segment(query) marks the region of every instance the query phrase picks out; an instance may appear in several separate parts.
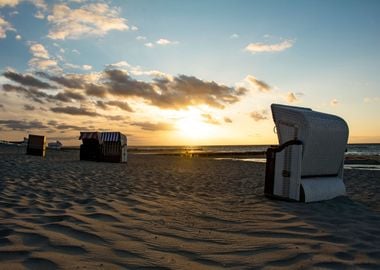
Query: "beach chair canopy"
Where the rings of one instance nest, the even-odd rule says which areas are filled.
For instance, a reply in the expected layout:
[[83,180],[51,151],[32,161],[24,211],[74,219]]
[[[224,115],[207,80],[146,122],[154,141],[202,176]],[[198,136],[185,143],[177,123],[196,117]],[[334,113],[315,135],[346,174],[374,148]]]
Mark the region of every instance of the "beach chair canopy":
[[343,171],[344,155],[346,148],[348,137],[348,127],[345,121],[340,117],[333,115],[314,111],[309,108],[297,107],[278,104],[272,104],[271,107],[274,120],[280,145],[277,147],[272,147],[267,150],[266,177],[265,194],[277,197],[303,201],[307,202],[331,199],[338,196],[345,195],[345,186],[343,180]]
[[79,140],[90,139],[92,139],[99,140],[99,136],[98,132],[80,132],[80,135]]
[[340,117],[333,115],[314,111],[308,108],[296,107],[277,104],[272,104],[271,106],[273,117],[276,127],[279,143],[283,144],[289,141],[296,139],[301,141],[303,145],[302,164],[302,169],[301,176],[337,175],[341,167],[343,158],[347,143],[348,137],[348,127],[345,121]]
[[100,135],[100,140],[104,142],[119,142],[123,145],[127,143],[127,139],[125,135],[119,132],[101,132]]

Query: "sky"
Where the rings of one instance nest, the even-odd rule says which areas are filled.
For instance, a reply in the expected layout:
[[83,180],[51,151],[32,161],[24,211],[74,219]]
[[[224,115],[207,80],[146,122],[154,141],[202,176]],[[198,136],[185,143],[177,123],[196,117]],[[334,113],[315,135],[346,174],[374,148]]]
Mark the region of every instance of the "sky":
[[35,0],[0,0],[0,140],[21,140],[29,134],[47,135],[48,141],[60,140],[65,145],[79,145],[79,131],[120,131],[127,135],[129,145],[216,145],[275,144],[277,140],[269,104],[277,103],[306,107],[340,116],[348,123],[350,131],[349,143],[380,143],[380,1],[359,0],[299,1],[248,1],[198,0],[194,1],[156,0],[149,1],[141,0],[73,0],[69,1]]

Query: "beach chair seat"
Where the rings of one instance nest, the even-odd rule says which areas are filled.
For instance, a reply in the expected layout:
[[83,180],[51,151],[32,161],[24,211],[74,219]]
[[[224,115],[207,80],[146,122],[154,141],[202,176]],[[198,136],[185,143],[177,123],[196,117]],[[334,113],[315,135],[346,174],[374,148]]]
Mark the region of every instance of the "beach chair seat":
[[274,120],[280,145],[277,147],[272,147],[267,150],[267,158],[265,188],[264,193],[270,197],[309,202],[331,199],[338,196],[345,195],[345,186],[343,180],[343,175],[344,155],[347,144],[348,136],[348,127],[345,121],[341,118],[337,116],[319,112],[306,108],[282,105],[278,104],[272,104],[271,107]]

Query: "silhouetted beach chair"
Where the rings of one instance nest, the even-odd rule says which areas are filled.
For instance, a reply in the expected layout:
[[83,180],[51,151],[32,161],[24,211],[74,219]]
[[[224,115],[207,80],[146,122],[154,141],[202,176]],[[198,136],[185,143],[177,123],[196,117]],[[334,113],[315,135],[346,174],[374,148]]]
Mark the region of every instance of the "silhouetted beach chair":
[[100,137],[98,132],[80,132],[80,136],[79,139],[82,140],[82,144],[80,146],[80,160],[97,161],[100,159],[101,155],[100,143],[99,139]]
[[343,180],[343,175],[344,155],[348,138],[348,127],[346,123],[342,118],[328,114],[314,111],[308,108],[296,107],[277,104],[272,104],[271,107],[280,145],[277,147],[272,147],[267,150],[267,159],[265,185],[265,194],[271,197],[308,202],[331,199],[338,196],[345,195],[346,192]]
[[119,132],[102,132],[101,134],[100,132],[101,150],[101,159],[102,161],[111,162],[127,162],[127,137],[123,134]]
[[37,135],[29,135],[28,139],[27,146],[26,154],[31,155],[41,156],[43,157],[45,156],[46,142],[46,138],[45,136]]

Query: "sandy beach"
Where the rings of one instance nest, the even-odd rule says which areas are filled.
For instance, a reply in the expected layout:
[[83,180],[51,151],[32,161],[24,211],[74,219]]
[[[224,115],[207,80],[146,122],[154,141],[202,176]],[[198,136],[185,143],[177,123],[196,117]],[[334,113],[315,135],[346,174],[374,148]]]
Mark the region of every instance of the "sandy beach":
[[24,148],[0,146],[0,269],[268,269],[380,269],[380,171],[345,169],[345,180],[348,196],[328,201],[308,204],[269,200],[263,194],[265,164],[232,160],[217,160],[210,158],[191,158],[170,156],[129,154],[128,164],[119,164],[79,161],[79,151],[49,151],[46,158],[24,155]]

